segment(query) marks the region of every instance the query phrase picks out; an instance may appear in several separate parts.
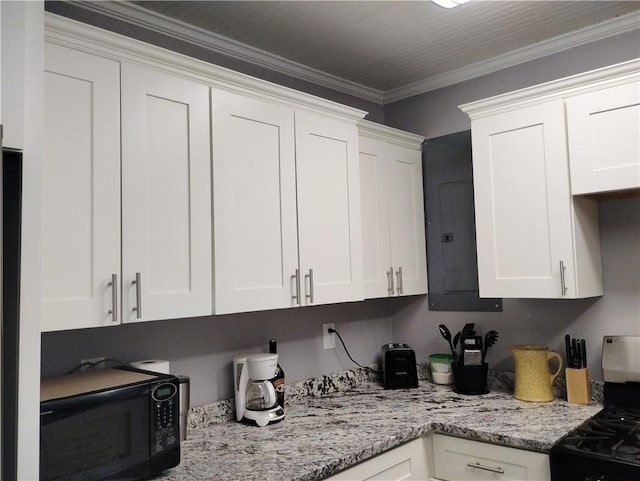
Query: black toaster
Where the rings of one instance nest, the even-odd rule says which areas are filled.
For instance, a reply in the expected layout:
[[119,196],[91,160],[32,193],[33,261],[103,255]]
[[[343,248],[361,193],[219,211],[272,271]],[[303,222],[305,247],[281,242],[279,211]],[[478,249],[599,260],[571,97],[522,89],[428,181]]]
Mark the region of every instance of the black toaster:
[[418,387],[417,367],[415,353],[408,344],[400,343],[390,343],[382,346],[383,385],[387,389],[414,388]]

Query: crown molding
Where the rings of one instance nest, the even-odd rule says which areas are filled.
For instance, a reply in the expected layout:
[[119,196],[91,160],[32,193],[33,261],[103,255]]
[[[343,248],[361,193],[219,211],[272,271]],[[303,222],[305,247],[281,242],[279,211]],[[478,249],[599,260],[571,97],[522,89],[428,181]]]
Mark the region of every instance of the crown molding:
[[420,150],[425,138],[422,136],[366,120],[363,119],[358,122],[359,135],[363,137],[368,137],[379,140],[381,139],[391,143],[416,150]]
[[288,106],[312,111],[324,115],[356,123],[366,115],[365,111],[341,104],[241,73],[131,38],[48,12],[44,15],[45,25],[45,40],[49,43],[59,45],[122,62],[128,62],[168,72],[191,79],[216,88],[232,91],[278,103],[285,102]]
[[131,3],[118,1],[98,2],[87,0],[71,1],[76,6],[133,25],[229,56],[296,78],[382,105],[462,82],[598,40],[640,29],[640,16],[635,12],[576,31],[558,36],[518,50],[394,89],[384,91],[368,87],[281,57],[245,44],[143,8]]
[[72,1],[65,1],[83,9],[104,15],[117,20],[210,50],[217,53],[245,61],[252,64],[282,73],[295,78],[306,81],[379,104],[383,102],[384,95],[383,91],[371,88],[275,55],[265,51],[149,10],[128,2],[96,2],[88,0]]
[[561,35],[515,51],[473,64],[402,87],[386,91],[384,95],[384,104],[393,102],[496,72],[500,70],[540,58],[585,44],[617,35],[640,29],[640,14],[635,12],[626,15],[566,34]]
[[640,83],[640,58],[629,61],[533,86],[458,106],[465,113],[473,120],[548,102],[562,99],[586,93],[632,83]]

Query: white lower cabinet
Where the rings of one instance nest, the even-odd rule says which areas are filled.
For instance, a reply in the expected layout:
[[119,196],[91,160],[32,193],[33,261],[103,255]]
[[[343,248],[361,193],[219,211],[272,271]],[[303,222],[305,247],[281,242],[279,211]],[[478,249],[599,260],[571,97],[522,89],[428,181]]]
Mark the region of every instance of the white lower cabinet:
[[363,269],[365,298],[423,294],[427,293],[427,272],[421,149],[422,137],[362,120],[359,124],[360,138],[360,181],[363,240]]
[[399,481],[410,480],[423,481],[429,478],[429,469],[427,463],[428,438],[420,438],[390,450],[332,476],[326,479],[330,481]]
[[469,440],[438,434],[433,434],[433,451],[434,459],[432,469],[436,480],[449,481],[480,481],[484,480],[501,481],[550,481],[550,471],[549,456],[545,454]]

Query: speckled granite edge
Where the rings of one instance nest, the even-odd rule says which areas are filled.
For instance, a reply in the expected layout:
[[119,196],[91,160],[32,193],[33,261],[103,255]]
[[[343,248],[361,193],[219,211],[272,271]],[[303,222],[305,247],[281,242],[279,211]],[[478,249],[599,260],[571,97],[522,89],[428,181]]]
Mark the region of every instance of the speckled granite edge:
[[[335,392],[353,389],[365,381],[376,381],[380,376],[373,371],[377,371],[377,365],[373,364],[367,367],[339,372],[285,385],[285,406],[296,403],[310,396],[320,396]],[[235,415],[235,408],[234,399],[225,399],[205,405],[190,407],[188,417],[188,429],[195,429],[210,425],[233,420]]]
[[[353,389],[366,381],[378,381],[380,376],[374,372],[378,368],[375,363],[367,367],[353,369],[285,385],[285,405],[294,404],[310,396],[320,396],[335,392]],[[225,399],[205,405],[190,407],[188,418],[188,429],[196,429],[207,426],[233,420],[235,415],[234,399]],[[514,380],[514,373],[501,371],[489,370],[487,383],[489,390],[513,392]],[[591,400],[601,404],[603,400],[603,382],[591,381]],[[564,377],[558,376],[554,383],[554,396],[559,399],[566,399],[566,386]],[[418,379],[431,382],[432,378],[428,362],[420,362],[417,366]],[[444,432],[448,432],[445,427],[440,427]]]

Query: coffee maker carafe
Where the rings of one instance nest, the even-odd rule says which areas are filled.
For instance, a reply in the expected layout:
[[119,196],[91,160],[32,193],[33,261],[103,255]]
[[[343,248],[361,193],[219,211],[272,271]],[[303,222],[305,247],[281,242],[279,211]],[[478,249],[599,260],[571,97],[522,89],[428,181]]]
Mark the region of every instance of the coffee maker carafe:
[[244,356],[240,356],[233,359],[233,369],[235,394],[236,416],[237,421],[247,420],[253,422],[262,427],[272,422],[278,421],[284,418],[284,408],[278,405],[276,392],[270,380],[275,376],[277,367],[277,354],[249,354]]

